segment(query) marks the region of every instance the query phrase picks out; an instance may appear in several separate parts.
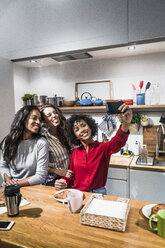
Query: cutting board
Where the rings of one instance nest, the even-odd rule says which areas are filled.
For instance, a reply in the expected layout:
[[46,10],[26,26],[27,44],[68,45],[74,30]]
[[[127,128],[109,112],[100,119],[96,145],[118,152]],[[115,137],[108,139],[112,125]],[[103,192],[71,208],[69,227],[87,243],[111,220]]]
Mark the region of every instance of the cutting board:
[[[148,127],[143,127],[143,144],[146,144],[147,146],[148,151],[148,155],[152,157],[155,157],[156,153],[156,141],[157,131],[158,125],[157,125],[150,127],[146,126]],[[161,129],[159,131],[159,148],[162,149],[163,139],[163,137]]]

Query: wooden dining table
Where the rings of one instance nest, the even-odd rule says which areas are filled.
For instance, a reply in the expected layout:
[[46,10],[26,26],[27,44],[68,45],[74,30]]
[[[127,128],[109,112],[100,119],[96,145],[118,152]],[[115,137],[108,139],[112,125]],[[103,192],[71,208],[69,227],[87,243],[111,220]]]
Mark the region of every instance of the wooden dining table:
[[[54,198],[55,188],[48,186],[39,185],[35,186],[21,187],[21,194],[30,204],[20,208],[19,216],[15,217],[8,217],[7,213],[0,215],[0,220],[10,220],[15,221],[15,224],[10,231],[0,231],[0,248],[15,248],[19,247],[36,248],[51,248],[55,247],[64,248],[122,248],[154,248],[165,247],[165,239],[161,238],[153,231],[149,228],[148,219],[142,215],[142,207],[152,203],[138,200],[130,200],[130,210],[127,222],[126,231],[124,232],[115,231],[107,229],[84,225],[80,223],[80,213],[72,214],[65,205]],[[92,194],[84,191],[84,197],[83,204],[85,204]],[[115,200],[118,198],[106,195],[103,199]]]

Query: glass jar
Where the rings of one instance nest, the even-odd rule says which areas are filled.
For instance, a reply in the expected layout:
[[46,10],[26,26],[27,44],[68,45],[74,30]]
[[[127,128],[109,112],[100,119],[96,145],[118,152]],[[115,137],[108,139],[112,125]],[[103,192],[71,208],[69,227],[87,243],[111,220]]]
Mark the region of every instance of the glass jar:
[[140,153],[141,160],[141,164],[147,164],[147,160],[148,154],[147,146],[145,143],[142,148],[141,155]]
[[160,87],[159,83],[155,83],[157,84],[151,84],[151,86],[149,90],[150,90],[150,95],[151,93],[150,100],[150,104],[153,105],[159,105],[160,101]]

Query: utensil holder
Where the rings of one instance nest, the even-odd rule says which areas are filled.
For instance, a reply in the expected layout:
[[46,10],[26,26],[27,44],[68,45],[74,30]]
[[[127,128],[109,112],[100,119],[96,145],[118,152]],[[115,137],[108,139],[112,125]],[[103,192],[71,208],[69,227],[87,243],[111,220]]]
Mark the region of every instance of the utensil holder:
[[145,105],[145,94],[143,93],[138,94],[136,95],[137,97],[137,105]]

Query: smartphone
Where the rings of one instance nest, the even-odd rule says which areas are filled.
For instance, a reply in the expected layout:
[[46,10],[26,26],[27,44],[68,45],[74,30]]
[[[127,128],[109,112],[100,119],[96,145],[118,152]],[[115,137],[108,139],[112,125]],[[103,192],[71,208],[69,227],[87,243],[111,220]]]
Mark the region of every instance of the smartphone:
[[0,230],[10,230],[14,224],[16,222],[12,221],[0,221]]
[[115,102],[107,102],[106,105],[107,113],[110,114],[117,114],[121,113],[121,111],[117,109],[123,104],[125,103],[122,101],[117,101]]

